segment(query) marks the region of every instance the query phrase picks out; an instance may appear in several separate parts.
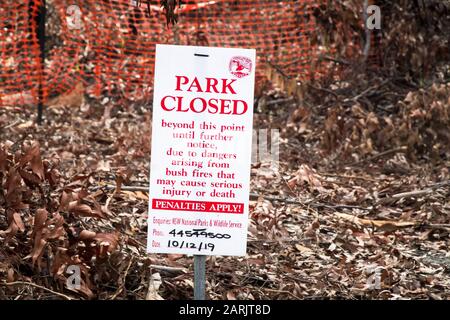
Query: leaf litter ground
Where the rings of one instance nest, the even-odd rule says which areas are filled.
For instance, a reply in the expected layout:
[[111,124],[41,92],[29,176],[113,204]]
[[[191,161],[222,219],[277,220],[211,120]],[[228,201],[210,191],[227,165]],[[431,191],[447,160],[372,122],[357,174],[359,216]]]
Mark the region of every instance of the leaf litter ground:
[[[449,84],[434,85],[424,89],[414,88],[401,81],[383,81],[376,79],[358,86],[339,86],[313,90],[302,104],[294,103],[277,90],[268,91],[259,99],[254,128],[281,129],[279,169],[274,171],[267,163],[253,164],[248,254],[245,258],[211,257],[207,260],[207,294],[210,299],[385,299],[450,298],[450,256],[448,252],[450,224]],[[151,112],[138,106],[127,108],[106,108],[96,101],[87,100],[77,107],[60,106],[46,109],[46,123],[39,127],[33,124],[33,111],[10,107],[0,110],[0,240],[0,299],[190,299],[193,295],[192,258],[180,255],[149,255],[145,253],[151,129]],[[81,267],[82,281],[80,290],[70,290],[66,285],[68,265]]]

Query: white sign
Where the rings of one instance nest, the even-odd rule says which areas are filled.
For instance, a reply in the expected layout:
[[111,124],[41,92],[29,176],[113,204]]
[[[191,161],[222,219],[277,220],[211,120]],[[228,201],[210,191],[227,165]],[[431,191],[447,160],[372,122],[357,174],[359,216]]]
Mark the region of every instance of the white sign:
[[251,156],[255,66],[256,56],[255,50],[244,49],[162,45],[156,45],[156,55],[153,108],[152,141],[148,230],[148,253],[175,253],[199,255],[225,255],[242,256],[246,254]]

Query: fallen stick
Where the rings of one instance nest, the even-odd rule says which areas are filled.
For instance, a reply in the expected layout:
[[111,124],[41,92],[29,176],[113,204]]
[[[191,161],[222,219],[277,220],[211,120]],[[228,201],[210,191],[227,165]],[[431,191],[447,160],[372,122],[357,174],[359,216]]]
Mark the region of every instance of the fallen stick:
[[283,202],[289,204],[294,204],[314,207],[317,208],[341,209],[357,209],[370,211],[372,209],[370,208],[366,208],[358,206],[349,205],[329,204],[318,202],[313,201],[307,202],[302,202],[297,200],[278,197],[270,196],[265,196],[254,193],[250,193],[250,199],[252,200],[256,200],[260,198],[261,197],[266,200],[271,201],[276,201]]
[[[366,208],[358,206],[348,205],[339,205],[329,204],[318,202],[309,202],[307,203],[292,199],[270,196],[266,196],[255,193],[250,193],[250,200],[257,200],[262,197],[264,199],[270,201],[276,201],[285,203],[289,204],[293,204],[309,206],[317,208],[342,209],[356,209],[368,211],[373,210],[370,208]],[[143,192],[149,192],[149,187],[135,186],[121,186],[120,189],[122,191],[129,191],[134,192],[138,191]],[[105,188],[108,190],[115,190],[117,186],[111,185],[107,185],[99,188]]]
[[446,181],[445,181],[433,184],[429,186],[425,189],[419,190],[414,190],[412,191],[395,194],[389,197],[383,198],[379,200],[379,203],[383,203],[395,200],[400,200],[398,199],[417,197],[424,196],[433,193],[435,189],[449,185],[450,185],[450,180]]
[[406,221],[384,220],[378,220],[361,218],[356,216],[342,213],[336,213],[336,216],[366,228],[370,227],[379,231],[389,231],[391,232],[401,228],[414,227],[418,226],[418,223],[414,221]]
[[31,282],[17,281],[14,282],[7,283],[5,282],[0,282],[0,285],[7,286],[27,285],[30,286],[46,291],[53,294],[61,297],[67,300],[72,300],[74,299],[66,295],[52,290],[42,286],[36,284]]
[[[329,173],[320,173],[320,175],[328,177],[334,177],[346,179],[365,180],[363,181],[377,182],[377,180],[369,178],[363,176],[345,175],[341,175]],[[327,182],[334,182],[336,181],[332,181],[324,180]]]
[[270,106],[282,103],[293,102],[295,99],[292,97],[288,98],[280,99],[270,101],[265,104],[268,106]]
[[421,227],[429,229],[441,229],[446,231],[450,231],[450,224],[425,224],[420,226]]
[[381,83],[368,88],[356,96],[350,99],[345,99],[344,102],[352,101],[357,102],[357,100],[363,97],[367,94],[374,90],[376,90],[380,88],[392,80],[388,79]]
[[160,271],[165,271],[163,272],[182,274],[187,273],[187,271],[185,268],[177,267],[172,267],[157,265],[150,265],[150,268]]
[[319,91],[330,94],[330,95],[334,96],[334,97],[337,101],[339,98],[338,94],[334,92],[331,90],[324,88],[317,87],[310,84],[308,84],[308,88],[309,87],[318,91]]
[[423,190],[418,190],[407,192],[396,194],[390,197],[390,199],[397,199],[406,198],[417,197],[429,194],[433,192],[433,189],[431,188]]
[[342,59],[335,58],[328,56],[319,56],[319,61],[322,60],[330,61],[339,64],[348,65],[352,64],[350,62]]

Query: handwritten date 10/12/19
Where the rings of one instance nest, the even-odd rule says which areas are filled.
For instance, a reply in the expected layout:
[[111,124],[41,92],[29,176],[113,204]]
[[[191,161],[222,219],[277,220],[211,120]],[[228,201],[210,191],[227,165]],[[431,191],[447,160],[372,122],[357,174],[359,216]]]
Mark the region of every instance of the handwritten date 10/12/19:
[[168,243],[168,247],[178,248],[182,248],[198,250],[199,252],[204,251],[209,251],[213,252],[216,246],[212,243],[205,243],[203,242],[197,243],[182,241],[173,240],[169,240]]

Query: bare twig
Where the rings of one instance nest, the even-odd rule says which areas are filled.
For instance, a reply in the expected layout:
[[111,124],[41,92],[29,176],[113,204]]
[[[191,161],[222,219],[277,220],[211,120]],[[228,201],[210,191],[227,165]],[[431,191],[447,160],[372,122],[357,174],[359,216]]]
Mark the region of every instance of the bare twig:
[[57,292],[42,286],[36,284],[31,282],[20,281],[17,281],[8,283],[4,282],[0,282],[0,285],[5,286],[19,286],[21,285],[26,286],[30,286],[46,291],[55,295],[63,298],[67,300],[73,300],[73,298],[64,294]]
[[405,198],[418,197],[429,194],[433,192],[433,189],[429,188],[430,189],[418,190],[407,192],[396,194],[390,197],[390,199],[398,199]]
[[[138,192],[136,191],[145,192],[149,192],[149,187],[135,186],[121,186],[120,189],[121,191],[125,191]],[[108,190],[115,190],[117,186],[113,185],[108,185],[104,187]]]
[[386,198],[383,198],[383,201],[390,200],[406,198],[410,198],[417,197],[425,196],[431,193],[438,188],[443,187],[447,185],[450,185],[450,181],[446,181],[448,182],[443,182],[437,183],[428,187],[427,189],[409,191],[407,192],[398,193]]
[[309,87],[318,91],[321,91],[329,94],[333,96],[337,101],[338,97],[339,99],[338,94],[337,94],[331,90],[324,88],[317,87],[310,84],[308,84],[308,88]]
[[289,295],[293,298],[297,300],[301,300],[302,299],[291,292],[286,290],[273,289],[265,288],[261,288],[260,290],[264,293],[265,291],[268,292],[274,293],[285,294]]
[[270,61],[267,61],[267,65],[268,64],[273,68],[285,78],[287,79],[291,79],[293,77],[288,76],[282,69],[282,68]]
[[352,64],[351,63],[345,60],[331,57],[329,56],[321,56],[320,58],[319,56],[319,61],[322,60],[324,60],[334,62],[338,64],[348,65]]
[[435,183],[432,184],[427,186],[429,188],[435,189],[447,186],[450,186],[450,180],[445,180],[447,181],[443,181]]
[[384,156],[389,155],[393,153],[404,153],[407,151],[407,147],[405,146],[401,146],[403,147],[396,148],[379,153],[367,159],[369,162],[377,159]]
[[[330,204],[313,201],[307,203],[303,202],[293,199],[271,196],[265,196],[260,194],[254,193],[250,193],[250,200],[257,200],[262,197],[264,199],[270,201],[276,201],[285,203],[290,204],[294,204],[308,206],[318,208],[341,209],[357,209],[361,210],[370,211],[372,208],[366,208],[358,206],[348,205]],[[121,191],[131,191],[137,192],[135,191],[148,192],[150,187],[133,186],[121,186]],[[115,190],[116,186],[112,185],[108,185],[104,187],[108,190]]]
[[414,190],[412,191],[395,194],[391,196],[380,199],[379,203],[383,203],[404,198],[420,197],[423,196],[433,193],[435,189],[449,185],[450,185],[450,179],[449,181],[445,181],[433,184],[429,186],[425,189],[419,190]]
[[319,202],[312,200],[309,202],[302,202],[297,200],[271,196],[265,196],[254,193],[250,193],[250,199],[252,200],[256,200],[260,198],[261,197],[266,200],[271,201],[276,201],[285,203],[290,204],[294,204],[312,207],[317,208],[340,209],[356,209],[368,211],[373,210],[370,208],[366,208],[358,206],[348,205],[330,204]]
[[250,240],[246,241],[250,244],[259,243],[266,243],[281,244],[288,243],[292,244],[301,242],[297,239],[287,238],[279,238],[275,240],[269,239],[258,239]]
[[348,98],[344,100],[344,102],[348,102],[350,101],[357,102],[357,101],[371,92],[378,89],[382,87],[391,81],[391,79],[389,79],[385,80],[377,85],[375,85],[366,89],[359,94],[352,98]]
[[14,121],[14,122],[7,125],[3,127],[0,127],[0,130],[5,130],[13,127],[20,123],[20,120],[18,120]]
[[131,257],[124,274],[122,278],[122,282],[120,286],[113,296],[111,297],[111,301],[112,300],[116,299],[118,295],[122,292],[125,286],[127,276],[130,268],[133,261],[133,257]]

